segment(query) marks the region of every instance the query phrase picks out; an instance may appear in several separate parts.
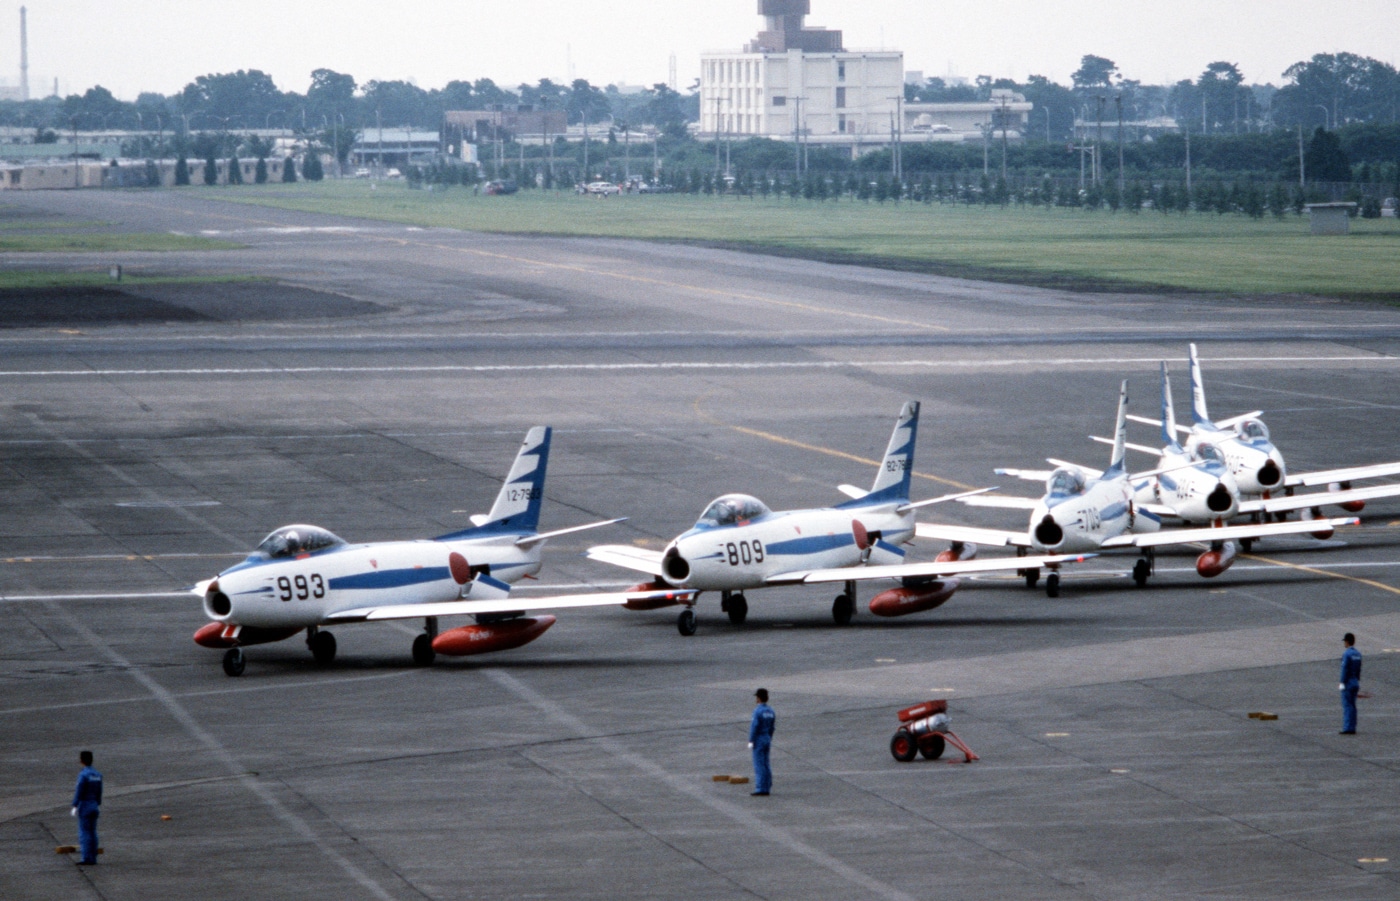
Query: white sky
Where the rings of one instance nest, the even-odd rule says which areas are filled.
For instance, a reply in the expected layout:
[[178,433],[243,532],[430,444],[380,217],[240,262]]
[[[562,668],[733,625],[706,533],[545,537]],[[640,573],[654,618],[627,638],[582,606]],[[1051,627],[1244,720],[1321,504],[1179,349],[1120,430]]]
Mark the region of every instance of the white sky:
[[[350,0],[29,0],[30,94],[49,94],[56,76],[64,96],[100,83],[128,101],[144,89],[173,94],[198,75],[254,68],[270,73],[280,89],[305,92],[312,69],[326,67],[351,74],[360,82],[411,78],[426,89],[453,80],[489,77],[507,88],[543,77],[648,85],[667,79],[669,55],[675,53],[681,91],[699,74],[698,55],[703,50],[737,50],[760,29],[756,0],[615,0],[594,4],[556,0],[489,2],[422,0],[372,3]],[[1249,82],[1283,84],[1282,70],[1317,53],[1347,51],[1396,64],[1400,46],[1400,4],[1393,0],[985,0],[955,3],[930,0],[813,0],[808,24],[843,29],[847,49],[902,49],[906,68],[937,75],[1013,77],[1041,74],[1066,85],[1084,53],[1100,54],[1117,62],[1124,77],[1163,84],[1198,76],[1209,62],[1223,59],[1238,64]],[[0,6],[0,84],[18,83],[19,4]]]

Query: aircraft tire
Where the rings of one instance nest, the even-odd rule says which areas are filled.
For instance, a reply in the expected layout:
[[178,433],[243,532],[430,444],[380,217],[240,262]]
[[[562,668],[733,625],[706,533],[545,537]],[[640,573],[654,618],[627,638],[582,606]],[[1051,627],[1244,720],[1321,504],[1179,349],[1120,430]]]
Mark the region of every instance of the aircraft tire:
[[1139,559],[1134,565],[1132,572],[1132,576],[1136,585],[1140,588],[1146,586],[1150,575],[1150,565],[1146,559]]
[[844,626],[850,623],[854,614],[854,603],[850,596],[843,593],[834,599],[832,610],[833,619],[836,624]]
[[1252,550],[1254,539],[1250,538],[1244,538],[1240,540],[1240,548],[1246,553],[1252,552]]
[[924,737],[919,743],[919,751],[925,759],[933,760],[941,757],[945,749],[946,743],[943,737],[937,734],[932,734]]
[[890,743],[890,752],[896,761],[907,763],[914,760],[918,752],[917,744],[913,736],[906,730],[902,728],[892,736]]
[[237,677],[242,675],[246,666],[246,659],[240,647],[227,650],[222,660],[222,669],[228,677]]
[[432,645],[432,640],[428,634],[424,633],[415,637],[412,646],[412,658],[415,665],[423,667],[430,666],[434,661],[436,655]]
[[318,665],[327,666],[334,661],[336,654],[336,642],[334,637],[330,632],[319,631],[307,641],[314,659]]
[[683,636],[689,637],[694,635],[696,631],[696,619],[693,609],[687,608],[678,615],[677,622],[677,626],[679,633]]
[[734,626],[743,625],[746,620],[748,609],[746,599],[742,593],[732,595],[728,602],[727,611],[729,620]]
[[1039,568],[1031,568],[1023,571],[1026,587],[1033,590],[1039,582],[1040,572]]
[[1051,598],[1057,598],[1060,593],[1060,577],[1058,573],[1051,573],[1047,576],[1045,585],[1047,596]]

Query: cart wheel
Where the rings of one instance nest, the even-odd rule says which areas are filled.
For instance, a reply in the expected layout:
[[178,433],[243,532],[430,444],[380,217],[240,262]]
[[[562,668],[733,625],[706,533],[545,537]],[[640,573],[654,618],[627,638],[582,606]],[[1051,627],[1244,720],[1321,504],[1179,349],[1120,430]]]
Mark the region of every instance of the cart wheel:
[[933,734],[924,738],[920,741],[918,751],[927,759],[932,760],[940,758],[945,749],[945,740],[941,735]]
[[890,743],[890,751],[895,760],[902,762],[910,762],[914,760],[918,752],[916,744],[912,736],[905,729],[901,729],[892,736]]

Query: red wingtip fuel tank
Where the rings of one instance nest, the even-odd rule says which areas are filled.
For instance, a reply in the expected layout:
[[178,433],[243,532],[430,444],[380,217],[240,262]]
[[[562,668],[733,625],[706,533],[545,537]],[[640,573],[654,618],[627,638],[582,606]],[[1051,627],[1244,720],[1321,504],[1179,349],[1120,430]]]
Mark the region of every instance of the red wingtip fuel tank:
[[1199,575],[1206,578],[1212,578],[1221,574],[1227,570],[1235,560],[1237,548],[1234,541],[1224,541],[1220,549],[1213,549],[1201,554],[1196,560],[1196,568]]
[[[634,599],[625,602],[622,606],[630,610],[654,610],[683,603],[678,592],[677,596],[660,597],[645,599]],[[652,582],[638,584],[628,589],[628,593],[642,593],[668,590],[669,586],[657,580]]]
[[[1325,541],[1330,539],[1335,535],[1335,530],[1329,527],[1325,527],[1310,533],[1316,540]],[[1320,508],[1316,508],[1304,509],[1301,514],[1301,518],[1305,520],[1320,520],[1325,518]]]
[[978,546],[974,543],[959,543],[941,552],[935,557],[935,562],[942,563],[948,563],[966,561],[975,559],[978,551]]
[[218,622],[213,622],[205,625],[194,633],[194,641],[201,646],[216,649],[227,649],[280,641],[290,637],[302,630],[298,627],[273,629],[241,627]]
[[947,601],[957,589],[960,583],[957,579],[947,579],[930,582],[926,585],[915,587],[904,587],[889,589],[873,597],[869,604],[869,609],[872,614],[885,617],[900,616],[933,609]]
[[501,622],[458,627],[439,634],[432,642],[434,652],[449,656],[464,656],[506,650],[522,646],[536,639],[555,623],[555,616],[545,615],[540,617],[514,619]]

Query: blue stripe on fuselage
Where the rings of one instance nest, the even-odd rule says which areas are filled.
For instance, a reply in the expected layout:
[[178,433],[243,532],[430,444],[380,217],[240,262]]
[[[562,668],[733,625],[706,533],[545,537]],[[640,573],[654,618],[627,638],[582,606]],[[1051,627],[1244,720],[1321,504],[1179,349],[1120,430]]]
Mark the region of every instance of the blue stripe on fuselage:
[[372,571],[329,579],[329,588],[333,590],[358,590],[396,588],[450,579],[451,575],[448,567],[423,567],[418,568]]

